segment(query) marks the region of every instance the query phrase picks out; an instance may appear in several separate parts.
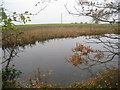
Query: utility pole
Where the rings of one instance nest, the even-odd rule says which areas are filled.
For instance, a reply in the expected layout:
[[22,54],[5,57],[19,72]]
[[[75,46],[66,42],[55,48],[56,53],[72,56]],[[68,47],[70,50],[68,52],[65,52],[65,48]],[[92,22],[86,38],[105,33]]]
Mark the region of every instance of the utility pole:
[[63,20],[62,12],[61,14],[61,25],[62,23],[62,18]]

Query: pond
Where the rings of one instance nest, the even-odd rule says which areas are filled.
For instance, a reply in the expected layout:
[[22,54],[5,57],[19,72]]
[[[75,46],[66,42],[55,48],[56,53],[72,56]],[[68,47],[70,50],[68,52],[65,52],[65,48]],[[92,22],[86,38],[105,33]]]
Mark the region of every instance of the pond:
[[[86,64],[82,64],[77,67],[74,66],[65,60],[67,59],[73,54],[72,49],[73,48],[77,45],[75,44],[78,43],[82,44],[86,46],[90,46],[92,49],[97,50],[107,50],[107,48],[105,48],[105,44],[101,42],[102,43],[96,43],[94,42],[98,42],[101,40],[105,42],[107,41],[111,41],[115,43],[119,42],[117,41],[119,40],[115,39],[95,35],[97,36],[82,36],[74,38],[68,38],[56,39],[52,39],[47,41],[41,42],[37,42],[33,45],[27,45],[24,47],[20,47],[19,45],[19,50],[17,50],[17,55],[15,56],[10,64],[11,65],[15,65],[15,68],[22,71],[23,74],[20,77],[20,79],[25,80],[30,77],[34,77],[38,71],[38,68],[42,76],[44,82],[48,82],[62,86],[64,86],[74,82],[77,82],[88,79],[97,75],[98,73],[98,72],[114,67],[118,67],[118,58],[116,55],[113,60],[109,62],[101,64],[97,64],[94,66],[90,68],[86,69],[81,69],[87,66],[84,65]],[[48,73],[51,73],[50,76],[47,76]],[[104,35],[108,36],[111,34],[106,34]],[[110,47],[108,49],[112,50]],[[114,35],[114,34],[112,35],[117,36],[119,35]],[[106,54],[109,53],[108,51]],[[4,63],[3,67],[5,65]],[[3,60],[4,62],[4,57]],[[5,52],[7,52],[6,50]]]

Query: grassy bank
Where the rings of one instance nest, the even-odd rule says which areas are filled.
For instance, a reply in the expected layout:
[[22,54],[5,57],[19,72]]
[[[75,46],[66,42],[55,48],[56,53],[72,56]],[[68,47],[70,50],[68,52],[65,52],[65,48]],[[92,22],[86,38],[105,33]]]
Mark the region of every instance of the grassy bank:
[[53,85],[49,83],[43,83],[39,80],[40,79],[36,77],[36,79],[32,79],[28,80],[29,84],[28,82],[27,84],[23,82],[19,83],[13,84],[11,82],[7,82],[11,84],[7,84],[10,86],[6,88],[44,88],[48,89],[53,88],[64,88],[62,89],[66,88],[70,89],[68,88],[82,88],[86,89],[85,88],[89,89],[102,88],[107,88],[105,89],[110,88],[116,88],[120,87],[120,82],[118,81],[120,73],[119,69],[113,68],[114,69],[110,69],[99,73],[100,74],[95,77],[90,78],[90,79],[79,82],[73,83],[71,85],[64,87],[58,87],[57,85]]
[[93,78],[87,79],[89,80],[83,80],[85,81],[75,83],[70,85],[69,88],[90,88],[88,89],[95,88],[116,88],[120,87],[120,83],[118,79],[119,79],[120,75],[119,77],[120,73],[120,71],[119,70],[114,68],[115,69],[107,70],[102,72],[97,76]]
[[[3,31],[3,46],[13,45],[17,40],[17,44],[23,46],[27,44],[32,44],[36,42],[37,41],[44,41],[49,39],[60,38],[75,37],[85,35],[97,35],[109,33],[118,33],[117,27],[116,25],[104,24],[51,24],[49,25],[45,24],[41,25],[41,24],[39,25],[18,25],[17,28],[18,28],[17,32],[13,31],[9,30],[11,31]],[[17,33],[17,37],[16,35]]]

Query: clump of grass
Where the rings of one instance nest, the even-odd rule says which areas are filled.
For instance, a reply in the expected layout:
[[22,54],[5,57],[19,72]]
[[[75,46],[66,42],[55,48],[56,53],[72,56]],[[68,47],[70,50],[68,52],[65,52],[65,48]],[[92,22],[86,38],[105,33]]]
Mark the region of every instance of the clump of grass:
[[[14,31],[3,31],[2,34],[3,37],[2,46],[5,47],[9,45],[11,46],[15,44],[16,42],[17,44],[18,45],[23,46],[27,44],[33,44],[37,41],[44,41],[49,39],[60,38],[75,37],[85,35],[97,35],[109,33],[117,33],[115,29],[113,28],[117,26],[103,25],[79,25],[73,26],[75,25],[67,26],[68,25],[64,26],[58,26],[60,25],[56,26],[55,25],[53,26],[27,26],[23,27],[25,26],[20,26],[18,27],[19,29],[17,33]],[[18,34],[19,33],[21,34]]]
[[14,66],[10,67],[9,66],[7,67],[2,69],[2,87],[5,88],[15,88],[16,87],[16,83],[17,79],[22,73],[21,71],[14,68]]
[[113,69],[107,70],[103,72],[99,73],[101,74],[97,76],[89,79],[87,80],[83,80],[85,81],[75,83],[70,85],[69,88],[91,88],[89,89],[94,88],[116,88],[120,87],[119,83],[120,85],[120,82],[118,80],[120,77],[119,78],[120,72],[120,70],[119,70],[115,68]]
[[55,86],[49,83],[46,83],[42,82],[40,78],[38,77],[37,77],[33,79],[29,78],[29,81],[28,79],[27,83],[22,82],[24,81],[20,82],[19,80],[19,84],[16,85],[18,89],[19,88],[51,88]]
[[[53,85],[49,83],[48,83],[50,76],[52,73],[52,71],[50,70],[46,73],[45,74],[42,75],[40,72],[41,71],[38,71],[34,78],[32,78],[28,77],[30,78],[26,80],[28,81],[24,80],[18,80],[18,79],[22,72],[19,70],[15,69],[12,67],[8,67],[6,71],[6,69],[3,70],[3,83],[2,84],[3,88],[51,88],[56,85]],[[44,78],[47,78],[47,81],[45,81],[43,80],[43,76],[44,75]]]
[[[43,74],[41,74],[40,69],[39,71],[39,67],[38,70],[37,75],[36,73],[34,78],[31,78],[27,79],[27,82],[23,81],[19,81],[17,85],[18,88],[51,88],[55,86],[53,85],[49,83],[48,84],[51,74],[52,74],[52,70],[50,70],[47,72]],[[46,78],[45,80],[43,78]],[[47,78],[47,81],[44,81],[46,80]]]

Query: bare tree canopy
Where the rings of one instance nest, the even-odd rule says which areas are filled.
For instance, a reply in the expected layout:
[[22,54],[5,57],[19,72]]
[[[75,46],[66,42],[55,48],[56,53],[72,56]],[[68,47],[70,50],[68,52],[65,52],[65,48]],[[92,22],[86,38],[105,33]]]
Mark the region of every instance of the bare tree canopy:
[[118,23],[120,22],[118,18],[118,16],[120,9],[120,1],[116,0],[111,1],[111,2],[108,0],[104,0],[104,2],[102,2],[99,0],[94,1],[88,0],[76,0],[76,4],[77,2],[76,6],[75,4],[73,8],[75,9],[76,13],[69,10],[68,5],[67,3],[65,6],[65,7],[69,14],[81,16],[88,16],[92,18],[95,23],[98,23],[99,21],[113,23]]
[[86,46],[79,43],[76,44],[75,48],[72,49],[73,53],[73,56],[72,54],[68,60],[67,58],[67,62],[68,62],[74,66],[80,68],[80,67],[78,66],[84,64],[85,68],[81,68],[82,69],[88,69],[94,66],[100,65],[104,64],[106,68],[106,64],[110,62],[114,62],[117,61],[119,63],[118,57],[120,56],[120,50],[119,52],[120,47],[120,43],[118,41],[119,38],[120,40],[119,35],[117,37],[116,34],[105,34],[101,36],[91,36],[88,38],[86,39],[90,40],[86,43],[102,44],[103,46],[102,50],[95,50],[90,47],[91,46]]

